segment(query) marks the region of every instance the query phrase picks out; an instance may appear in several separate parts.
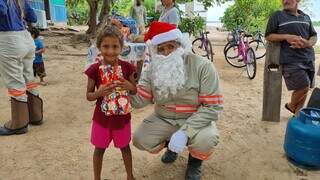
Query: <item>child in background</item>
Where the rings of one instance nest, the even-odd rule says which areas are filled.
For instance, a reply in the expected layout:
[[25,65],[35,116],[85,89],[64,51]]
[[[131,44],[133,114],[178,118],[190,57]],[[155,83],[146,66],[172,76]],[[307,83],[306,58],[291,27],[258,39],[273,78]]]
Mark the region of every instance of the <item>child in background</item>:
[[45,51],[45,48],[42,41],[39,37],[40,32],[38,29],[34,28],[33,27],[30,31],[31,34],[34,40],[34,41],[36,48],[35,54],[35,58],[33,62],[34,77],[39,76],[40,80],[40,85],[44,85],[44,86],[48,84],[45,80],[44,82],[44,77],[46,77],[45,69],[42,55]]
[[91,40],[92,44],[89,48],[88,50],[87,61],[85,66],[85,70],[87,70],[91,65],[95,63],[99,63],[102,59],[100,51],[98,49],[95,44],[97,43],[93,40]]
[[143,0],[134,0],[134,4],[131,9],[130,11],[130,15],[136,22],[138,26],[139,32],[139,34],[144,34],[145,32],[145,31],[146,13],[146,8],[145,8]]
[[134,77],[135,73],[134,67],[129,63],[119,60],[118,57],[122,51],[123,45],[123,36],[120,31],[116,26],[107,26],[98,35],[96,44],[101,53],[102,57],[101,62],[92,64],[84,73],[88,76],[87,91],[86,96],[88,101],[96,101],[96,105],[93,117],[91,133],[91,142],[95,147],[93,157],[94,180],[101,180],[101,173],[103,157],[106,148],[108,148],[111,141],[113,141],[114,147],[121,149],[122,156],[127,174],[127,180],[134,180],[132,169],[132,156],[129,144],[131,140],[131,118],[130,109],[131,107],[128,93],[136,93],[135,81]]

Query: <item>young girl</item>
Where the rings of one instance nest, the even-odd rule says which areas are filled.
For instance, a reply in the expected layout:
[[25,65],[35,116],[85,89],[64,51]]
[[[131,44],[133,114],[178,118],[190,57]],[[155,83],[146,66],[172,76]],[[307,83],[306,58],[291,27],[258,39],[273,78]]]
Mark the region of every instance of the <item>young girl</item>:
[[91,136],[91,142],[95,147],[93,156],[94,180],[100,180],[103,156],[106,149],[112,140],[115,148],[120,148],[124,162],[128,180],[134,180],[132,169],[132,159],[131,150],[129,144],[131,140],[131,127],[130,123],[131,117],[130,110],[131,106],[128,97],[128,93],[136,93],[135,80],[135,71],[132,65],[126,62],[119,60],[118,57],[122,50],[123,44],[123,36],[117,27],[113,26],[106,26],[99,34],[97,38],[97,46],[101,53],[103,59],[100,63],[96,63],[90,66],[84,73],[88,76],[87,91],[86,96],[89,101],[96,101],[96,105],[93,117]]

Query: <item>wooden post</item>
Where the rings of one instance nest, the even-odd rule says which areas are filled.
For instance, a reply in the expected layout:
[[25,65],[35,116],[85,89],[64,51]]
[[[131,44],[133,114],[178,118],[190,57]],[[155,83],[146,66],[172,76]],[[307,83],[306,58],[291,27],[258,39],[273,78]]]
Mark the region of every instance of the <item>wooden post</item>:
[[280,116],[282,85],[282,69],[279,62],[280,58],[280,43],[272,43],[268,42],[266,51],[266,55],[264,73],[263,96],[263,111],[262,120],[265,121],[279,122],[280,120]]

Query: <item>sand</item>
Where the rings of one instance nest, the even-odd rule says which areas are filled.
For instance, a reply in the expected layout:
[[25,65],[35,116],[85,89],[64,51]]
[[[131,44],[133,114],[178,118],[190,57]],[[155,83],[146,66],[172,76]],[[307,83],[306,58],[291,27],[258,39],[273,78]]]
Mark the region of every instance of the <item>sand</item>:
[[[41,126],[30,126],[28,134],[5,137],[0,137],[0,180],[85,180],[92,179],[92,159],[93,147],[89,142],[91,123],[91,118],[94,106],[94,102],[88,102],[85,97],[86,85],[86,77],[82,72],[85,64],[87,44],[74,44],[69,36],[56,36],[49,32],[50,36],[45,36],[44,42],[48,46],[46,54],[45,64],[48,76],[49,85],[40,87],[41,96],[44,101],[44,115],[45,123]],[[254,80],[249,80],[246,75],[245,69],[238,69],[230,66],[224,59],[222,52],[223,46],[217,46],[225,44],[226,34],[211,30],[210,37],[214,45],[214,63],[219,73],[225,99],[225,105],[223,115],[217,124],[221,134],[221,141],[210,160],[206,161],[203,166],[203,180],[313,180],[320,179],[320,172],[303,170],[292,165],[286,159],[283,148],[283,144],[286,125],[291,114],[283,108],[284,103],[289,100],[290,96],[283,85],[283,94],[281,114],[281,121],[277,123],[265,122],[261,121],[262,111],[262,102],[263,74],[264,60],[259,60],[257,76]],[[173,165],[165,165],[161,163],[160,159],[164,151],[155,155],[140,151],[131,145],[133,154],[134,172],[136,179],[155,180],[183,180],[188,156],[187,152],[183,153]],[[120,151],[112,147],[105,152],[102,179],[122,180],[126,178],[125,171]],[[0,84],[0,123],[3,124],[10,116],[9,100],[5,88]],[[150,106],[143,109],[134,110],[132,122],[133,130],[137,128],[143,119],[154,110]],[[320,80],[317,76],[318,85]]]

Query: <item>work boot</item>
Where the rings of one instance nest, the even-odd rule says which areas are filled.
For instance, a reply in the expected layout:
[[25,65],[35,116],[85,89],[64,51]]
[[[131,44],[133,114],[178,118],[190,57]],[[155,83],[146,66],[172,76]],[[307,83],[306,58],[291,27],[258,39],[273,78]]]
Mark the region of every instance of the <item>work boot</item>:
[[192,157],[189,153],[189,156],[187,168],[186,173],[185,180],[200,180],[201,178],[201,170],[202,160]]
[[174,152],[169,150],[168,148],[167,150],[164,154],[161,159],[162,162],[166,164],[171,163],[172,163],[177,159],[178,155],[178,154]]
[[23,134],[27,132],[28,130],[29,115],[28,106],[27,102],[25,102],[19,101],[13,98],[11,98],[11,120],[6,123],[5,123],[4,127],[0,127],[0,136],[6,135]]
[[43,103],[42,99],[38,96],[36,96],[29,92],[27,92],[28,98],[29,117],[29,124],[34,125],[41,125],[43,122]]

